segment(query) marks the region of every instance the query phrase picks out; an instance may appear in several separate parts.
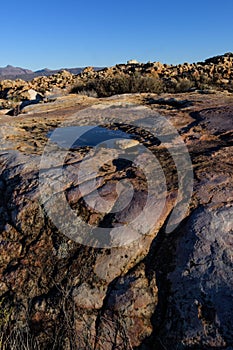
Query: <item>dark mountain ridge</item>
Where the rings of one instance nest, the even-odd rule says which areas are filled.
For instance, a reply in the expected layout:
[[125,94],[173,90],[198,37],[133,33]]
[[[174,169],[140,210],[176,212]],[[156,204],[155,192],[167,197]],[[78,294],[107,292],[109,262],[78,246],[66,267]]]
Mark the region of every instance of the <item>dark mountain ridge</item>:
[[30,74],[34,72],[31,70],[19,67],[15,67],[10,65],[6,65],[8,66],[0,68],[0,78],[2,75],[5,79],[6,76],[17,76],[19,75]]
[[[10,66],[12,65],[8,65],[5,67],[0,67],[0,80],[7,79],[13,80],[17,79],[21,79],[27,81],[29,81],[39,76],[49,76],[57,73],[62,70],[64,70],[68,71],[73,74],[79,74],[83,71],[84,67],[70,68],[63,68],[55,70],[53,70],[46,68],[40,70],[34,71],[27,69],[18,67]],[[102,69],[102,67],[94,67],[94,70],[98,70]]]

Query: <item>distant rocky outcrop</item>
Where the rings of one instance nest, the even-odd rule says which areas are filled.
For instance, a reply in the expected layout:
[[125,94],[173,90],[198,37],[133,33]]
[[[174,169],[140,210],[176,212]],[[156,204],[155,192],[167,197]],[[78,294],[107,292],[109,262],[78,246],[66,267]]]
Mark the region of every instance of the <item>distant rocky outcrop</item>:
[[[208,59],[204,62],[192,63],[185,63],[177,65],[170,65],[157,62],[139,63],[134,60],[128,61],[128,64],[117,64],[116,66],[100,69],[93,67],[87,67],[80,72],[80,68],[60,71],[51,71],[46,68],[37,72],[38,76],[29,81],[21,79],[12,80],[6,79],[0,81],[0,109],[5,110],[17,108],[18,111],[22,102],[29,100],[27,91],[32,89],[42,96],[41,101],[48,102],[47,98],[49,94],[58,96],[72,92],[93,96],[104,97],[116,94],[138,92],[150,92],[155,93],[168,92],[173,93],[200,90],[204,93],[216,90],[225,90],[233,92],[233,53],[226,53],[226,54]],[[56,89],[56,94],[52,93]]]
[[[4,80],[0,81],[0,108],[5,109],[15,109],[18,111],[25,105],[25,101],[31,101],[31,100],[39,102],[44,99],[44,102],[47,102],[49,95],[54,95],[54,90],[56,96],[62,95],[66,91],[68,94],[67,88],[73,84],[75,80],[75,76],[67,71],[61,71],[61,72],[48,76],[49,77],[43,76],[37,77],[32,80],[27,82],[21,79],[11,80]],[[32,99],[31,92],[34,91],[34,95],[40,96],[40,98]]]
[[137,63],[135,60],[128,61],[128,64],[119,64],[113,67],[106,68],[97,72],[93,70],[84,71],[77,77],[77,81],[82,85],[82,82],[88,82],[91,78],[94,80],[113,78],[118,76],[122,77],[127,76],[135,76],[152,77],[159,80],[163,86],[163,90],[170,92],[178,92],[175,90],[187,90],[193,88],[207,88],[213,86],[220,88],[228,89],[233,91],[233,53],[226,53],[226,54],[208,59],[204,62],[192,63],[186,63],[174,65],[163,64],[159,62]]

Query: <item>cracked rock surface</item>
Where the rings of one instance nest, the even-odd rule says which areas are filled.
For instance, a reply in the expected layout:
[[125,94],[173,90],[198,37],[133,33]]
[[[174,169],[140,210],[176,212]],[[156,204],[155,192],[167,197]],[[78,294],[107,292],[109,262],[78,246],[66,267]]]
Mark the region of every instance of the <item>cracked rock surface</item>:
[[[5,116],[0,119],[0,234],[0,348],[7,349],[33,349],[123,349],[233,349],[233,240],[233,174],[233,98],[231,94],[219,93],[211,95],[189,93],[175,96],[177,104],[156,104],[158,96],[139,94],[97,100],[91,99],[72,107],[62,106],[48,112],[30,109],[30,113],[15,117]],[[70,133],[65,144],[59,144],[59,134],[53,143],[48,140],[53,129],[84,126],[99,124],[112,131],[117,130],[127,134],[129,139],[123,142],[118,140],[114,145],[105,140],[96,149],[91,145],[76,146]],[[193,174],[193,192],[183,215],[182,206],[189,186],[179,140],[180,136],[186,146],[191,158]],[[166,229],[177,203],[181,203],[179,214],[173,217],[175,230]],[[178,131],[177,135],[161,123],[161,115]],[[145,116],[153,118],[154,129],[148,132]],[[164,101],[170,101],[174,96],[166,95]],[[180,183],[184,187],[179,191]]]

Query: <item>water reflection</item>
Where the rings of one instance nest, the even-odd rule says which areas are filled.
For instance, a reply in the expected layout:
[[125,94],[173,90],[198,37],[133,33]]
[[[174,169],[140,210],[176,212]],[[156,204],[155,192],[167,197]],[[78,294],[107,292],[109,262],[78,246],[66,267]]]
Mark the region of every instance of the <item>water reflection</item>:
[[[53,143],[55,143],[64,148],[71,148],[75,148],[89,146],[94,147],[104,142],[114,139],[131,139],[132,136],[120,130],[112,130],[104,127],[98,126],[70,126],[68,127],[64,127],[56,129],[55,132],[51,131],[47,135]],[[72,146],[70,147],[71,143],[71,140],[76,140],[72,144]]]

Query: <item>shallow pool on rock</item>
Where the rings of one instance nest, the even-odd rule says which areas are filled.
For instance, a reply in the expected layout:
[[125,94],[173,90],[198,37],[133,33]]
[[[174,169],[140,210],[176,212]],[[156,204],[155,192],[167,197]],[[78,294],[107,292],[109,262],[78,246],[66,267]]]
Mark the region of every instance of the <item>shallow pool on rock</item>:
[[70,126],[68,127],[64,127],[58,128],[53,131],[50,131],[46,136],[54,143],[56,143],[65,148],[75,148],[89,146],[94,147],[105,142],[105,141],[109,141],[115,139],[132,139],[132,135],[130,135],[120,130],[112,130],[104,127],[98,126]]

